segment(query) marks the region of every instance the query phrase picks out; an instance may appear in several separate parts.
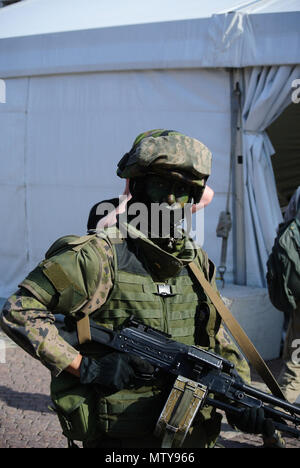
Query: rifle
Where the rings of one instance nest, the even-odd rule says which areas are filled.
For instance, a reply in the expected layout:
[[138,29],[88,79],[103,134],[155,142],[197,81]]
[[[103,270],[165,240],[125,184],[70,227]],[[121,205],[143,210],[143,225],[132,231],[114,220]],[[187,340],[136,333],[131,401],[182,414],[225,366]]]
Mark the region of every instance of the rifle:
[[[197,403],[193,402],[193,413],[183,417],[187,419],[180,430],[184,432],[180,439],[179,445],[180,447],[198,410],[205,405],[214,407],[232,414],[238,415],[246,407],[259,407],[263,408],[267,417],[273,420],[275,428],[296,438],[300,438],[300,416],[300,407],[246,384],[238,374],[233,363],[213,353],[194,346],[185,345],[172,339],[168,334],[146,325],[131,317],[123,329],[115,331],[99,325],[90,320],[91,340],[121,352],[130,353],[146,360],[153,365],[157,372],[164,372],[177,378],[177,390],[187,383],[190,388],[200,392],[197,397]],[[170,404],[168,400],[156,426],[156,435],[162,434],[163,429],[167,429],[174,433],[178,432],[178,427],[174,427],[174,414],[171,418]],[[58,325],[60,335],[74,347],[79,345],[76,331],[71,332],[64,326]]]

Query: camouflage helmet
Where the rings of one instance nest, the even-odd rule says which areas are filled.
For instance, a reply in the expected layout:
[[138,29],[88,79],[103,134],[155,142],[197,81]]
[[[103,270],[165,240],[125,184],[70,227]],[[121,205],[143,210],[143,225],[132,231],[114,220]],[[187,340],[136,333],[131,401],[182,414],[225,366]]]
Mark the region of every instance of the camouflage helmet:
[[126,178],[133,179],[145,176],[150,173],[158,174],[170,178],[176,178],[192,186],[196,189],[202,189],[211,171],[211,162],[212,156],[210,150],[202,143],[195,139],[173,130],[157,129],[142,133],[136,138],[130,151],[124,155],[118,164],[117,175],[122,178]]

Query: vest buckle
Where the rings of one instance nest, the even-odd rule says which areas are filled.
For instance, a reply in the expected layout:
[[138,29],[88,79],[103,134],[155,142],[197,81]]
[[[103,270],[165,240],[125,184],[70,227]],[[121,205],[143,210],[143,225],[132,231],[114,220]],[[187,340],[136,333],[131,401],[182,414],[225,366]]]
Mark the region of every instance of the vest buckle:
[[158,295],[163,296],[171,296],[172,294],[171,290],[171,286],[168,284],[158,284],[157,287]]

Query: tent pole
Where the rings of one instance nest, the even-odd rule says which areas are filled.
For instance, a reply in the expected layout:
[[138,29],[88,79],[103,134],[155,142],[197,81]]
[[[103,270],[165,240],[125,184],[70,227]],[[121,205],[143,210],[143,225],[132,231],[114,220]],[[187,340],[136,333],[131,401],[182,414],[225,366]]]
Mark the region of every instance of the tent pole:
[[240,69],[233,69],[231,73],[232,93],[231,107],[232,111],[232,143],[233,173],[232,175],[233,179],[234,195],[233,202],[234,224],[234,283],[240,285],[246,285],[246,256],[245,233],[244,202],[244,164],[243,151],[242,128],[242,78]]

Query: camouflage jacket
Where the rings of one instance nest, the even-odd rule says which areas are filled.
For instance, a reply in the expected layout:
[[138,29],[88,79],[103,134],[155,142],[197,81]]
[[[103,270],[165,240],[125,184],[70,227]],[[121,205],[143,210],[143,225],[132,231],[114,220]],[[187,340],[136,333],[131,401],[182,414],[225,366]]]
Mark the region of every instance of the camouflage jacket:
[[[79,353],[59,336],[55,323],[55,307],[51,307],[55,296],[55,291],[48,290],[49,299],[41,294],[39,301],[39,292],[36,288],[36,283],[35,288],[31,290],[31,279],[35,279],[41,266],[45,266],[45,259],[27,278],[20,286],[19,290],[8,299],[4,305],[0,323],[2,328],[9,337],[35,358],[39,360],[56,376],[69,366]],[[112,289],[114,282],[114,264],[112,247],[103,239],[96,236],[95,241],[101,260],[97,274],[97,306],[98,310],[105,303]],[[230,339],[222,325],[216,337],[215,352],[234,362],[239,373],[246,381],[250,381],[250,371],[247,363],[237,348]],[[80,239],[75,245],[75,249],[85,243]],[[202,250],[207,268],[209,264],[207,256]],[[54,254],[49,248],[50,254],[46,254],[46,258]],[[211,284],[216,288],[214,277]]]

